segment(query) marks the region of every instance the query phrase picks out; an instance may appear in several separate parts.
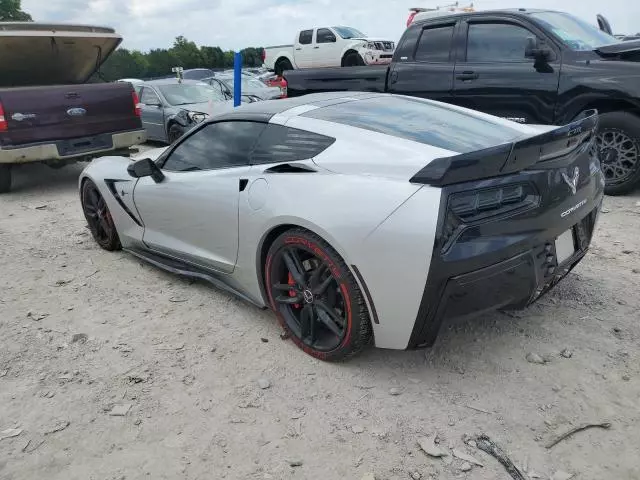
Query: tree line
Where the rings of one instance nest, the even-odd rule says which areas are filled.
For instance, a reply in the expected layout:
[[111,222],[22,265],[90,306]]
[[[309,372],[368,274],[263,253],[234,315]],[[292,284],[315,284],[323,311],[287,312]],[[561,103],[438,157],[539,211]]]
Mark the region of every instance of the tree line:
[[[182,36],[178,36],[175,40],[172,47],[167,49],[152,49],[147,52],[122,48],[117,49],[106,61],[101,68],[101,75],[104,80],[112,81],[121,78],[152,78],[172,75],[171,68],[178,66],[185,69],[194,68],[232,68],[234,63],[234,51],[223,51],[220,47],[200,46]],[[262,66],[262,48],[252,48],[241,49],[243,60],[243,66]]]

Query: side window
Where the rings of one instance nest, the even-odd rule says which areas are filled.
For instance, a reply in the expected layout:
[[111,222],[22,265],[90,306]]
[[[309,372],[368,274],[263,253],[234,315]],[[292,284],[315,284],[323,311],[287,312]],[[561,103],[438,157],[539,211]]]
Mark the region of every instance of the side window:
[[305,30],[300,32],[299,39],[299,43],[303,45],[307,45],[312,43],[313,34],[313,30]]
[[264,123],[237,121],[229,121],[206,125],[183,140],[170,154],[162,167],[167,170],[184,172],[189,171],[219,169],[249,165],[249,155],[253,146],[265,127]]
[[425,28],[419,40],[415,56],[415,60],[419,62],[449,62],[454,28],[453,25],[430,28]]
[[522,62],[533,61],[525,57],[527,38],[536,36],[525,28],[516,25],[503,23],[484,23],[482,24],[469,24],[467,47],[467,62]]
[[319,154],[335,142],[334,138],[306,131],[274,124],[269,124],[257,143],[251,156],[251,164],[265,164],[310,159]]
[[148,105],[160,105],[160,101],[158,96],[156,94],[152,89],[148,87],[144,87],[142,90],[142,94],[140,98],[140,103]]
[[316,39],[316,43],[335,43],[336,41],[336,37],[331,30],[330,30],[326,28],[321,28],[317,30]]

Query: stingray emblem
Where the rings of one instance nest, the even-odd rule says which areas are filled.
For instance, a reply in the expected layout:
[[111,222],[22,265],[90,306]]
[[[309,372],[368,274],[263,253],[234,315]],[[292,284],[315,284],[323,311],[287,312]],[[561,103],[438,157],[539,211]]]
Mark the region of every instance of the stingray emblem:
[[570,189],[573,195],[575,195],[577,191],[577,188],[579,176],[579,168],[575,166],[573,173],[573,177],[569,178],[567,174],[563,172],[562,175],[563,180],[566,182]]

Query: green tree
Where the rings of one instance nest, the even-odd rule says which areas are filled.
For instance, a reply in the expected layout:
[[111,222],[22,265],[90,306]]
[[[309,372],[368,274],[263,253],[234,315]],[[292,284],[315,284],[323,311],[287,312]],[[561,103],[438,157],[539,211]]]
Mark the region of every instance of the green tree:
[[224,54],[223,50],[219,47],[202,46],[200,49],[200,53],[202,60],[202,66],[208,68],[220,68],[224,67]]
[[124,48],[115,51],[106,61],[103,65],[100,70],[104,79],[113,81],[122,78],[143,78],[147,76],[148,68],[148,62],[146,56],[142,53],[138,51],[130,51]]
[[180,66],[186,69],[202,67],[203,61],[200,51],[195,43],[186,39],[184,36],[179,36],[175,39],[173,47],[170,50],[170,52],[178,62],[176,66]]
[[178,60],[169,49],[152,49],[145,55],[148,63],[147,77],[152,77],[172,76],[171,68],[178,66]]
[[0,21],[33,21],[31,15],[21,10],[21,0],[0,0]]

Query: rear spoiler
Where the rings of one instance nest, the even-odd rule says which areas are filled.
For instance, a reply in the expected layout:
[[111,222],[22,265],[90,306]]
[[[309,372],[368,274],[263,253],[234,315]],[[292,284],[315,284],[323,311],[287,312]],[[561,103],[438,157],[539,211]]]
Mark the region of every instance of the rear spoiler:
[[575,120],[569,124],[535,136],[522,140],[463,154],[435,159],[413,176],[409,182],[431,185],[437,187],[509,174],[522,170],[535,164],[569,154],[594,137],[598,126],[598,110],[592,109],[584,112]]

